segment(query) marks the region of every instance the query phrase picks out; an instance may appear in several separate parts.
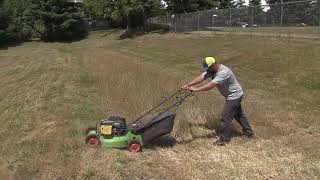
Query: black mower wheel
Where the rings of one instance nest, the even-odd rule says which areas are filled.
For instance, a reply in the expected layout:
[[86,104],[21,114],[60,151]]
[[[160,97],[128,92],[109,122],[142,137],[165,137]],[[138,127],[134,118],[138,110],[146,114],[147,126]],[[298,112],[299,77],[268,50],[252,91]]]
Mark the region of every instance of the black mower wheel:
[[87,137],[85,141],[85,142],[88,147],[95,148],[99,146],[100,145],[100,141],[98,137],[94,135],[91,135]]
[[142,148],[141,144],[137,141],[130,141],[128,144],[128,150],[131,152],[137,153],[141,151],[142,149]]

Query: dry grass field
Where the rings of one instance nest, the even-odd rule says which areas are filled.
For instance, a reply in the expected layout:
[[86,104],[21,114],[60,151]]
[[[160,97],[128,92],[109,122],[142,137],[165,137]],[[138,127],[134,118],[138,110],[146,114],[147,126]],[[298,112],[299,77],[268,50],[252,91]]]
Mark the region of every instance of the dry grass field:
[[[307,39],[278,39],[259,37],[249,38],[242,36],[213,36],[173,34],[148,34],[125,39],[119,31],[92,32],[87,39],[70,43],[54,43],[30,42],[0,50],[0,137],[2,141],[0,148],[0,179],[194,179],[320,179],[320,54],[320,41]],[[255,139],[242,138],[238,124],[234,123],[234,137],[229,145],[222,147],[213,147],[214,133],[217,127],[224,100],[216,90],[195,94],[176,110],[177,114],[174,130],[171,135],[160,139],[136,155],[125,150],[97,148],[92,150],[84,145],[84,132],[87,127],[94,125],[97,121],[110,115],[123,115],[130,121],[151,107],[163,97],[200,73],[201,58],[212,54],[222,63],[233,69],[245,91],[244,108],[257,135]]]
[[245,28],[239,27],[206,27],[207,30],[193,31],[189,33],[196,34],[217,35],[227,35],[225,34],[234,35],[254,36],[258,36],[266,38],[269,37],[269,38],[280,37],[289,39],[300,38],[319,39],[320,37],[320,26],[316,26],[312,27],[249,27]]

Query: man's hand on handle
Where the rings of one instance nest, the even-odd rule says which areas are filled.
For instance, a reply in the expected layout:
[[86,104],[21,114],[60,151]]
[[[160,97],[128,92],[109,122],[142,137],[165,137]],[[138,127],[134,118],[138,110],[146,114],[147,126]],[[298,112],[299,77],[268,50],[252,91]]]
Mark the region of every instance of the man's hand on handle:
[[212,82],[210,82],[205,85],[198,87],[191,86],[187,85],[182,86],[181,88],[187,90],[189,90],[193,92],[203,91],[207,91],[215,87],[217,85]]
[[205,79],[204,74],[203,76],[202,74],[198,76],[189,83],[182,86],[181,89],[190,90],[189,88],[194,85],[198,84],[204,80]]
[[186,85],[184,85],[180,88],[182,89],[192,91],[197,91],[197,88],[192,86]]
[[188,90],[189,90],[189,85],[186,84],[182,86],[181,89]]
[[189,83],[182,86],[181,89],[189,90],[195,92],[202,91],[206,91],[211,89],[215,87],[215,84],[211,83],[209,83],[206,85],[199,87],[194,87],[194,85],[198,84],[205,80],[205,76],[202,74],[200,75],[194,79]]
[[197,92],[198,90],[198,88],[191,86],[187,89],[193,92]]

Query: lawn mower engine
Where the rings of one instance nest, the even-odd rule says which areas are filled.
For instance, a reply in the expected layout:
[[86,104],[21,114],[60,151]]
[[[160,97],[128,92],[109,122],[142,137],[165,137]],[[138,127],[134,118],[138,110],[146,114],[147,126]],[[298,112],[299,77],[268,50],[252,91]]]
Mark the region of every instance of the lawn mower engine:
[[127,128],[125,118],[117,116],[112,116],[107,119],[104,119],[100,121],[100,124],[97,129],[101,135],[105,138],[112,138],[118,136],[124,136],[127,132]]

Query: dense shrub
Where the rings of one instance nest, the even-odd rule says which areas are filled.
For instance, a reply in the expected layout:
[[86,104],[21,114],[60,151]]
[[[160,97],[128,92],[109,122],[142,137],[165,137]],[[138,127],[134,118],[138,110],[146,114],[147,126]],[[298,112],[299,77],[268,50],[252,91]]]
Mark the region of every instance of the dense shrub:
[[0,23],[1,21],[0,26],[0,43],[5,41],[5,39],[6,41],[8,37],[7,34],[7,30],[9,23],[9,15],[8,11],[3,8],[2,2],[0,2]]
[[80,4],[69,3],[64,0],[48,0],[38,1],[34,0],[31,7],[25,12],[24,16],[27,23],[28,21],[29,26],[33,28],[42,40],[48,41],[63,40],[69,40],[81,37],[86,34],[86,30],[84,22],[83,17],[82,9]]
[[1,23],[0,27],[2,36],[1,39],[4,40],[9,41],[7,40],[22,41],[27,40],[31,38],[31,33],[32,29],[26,25],[23,19],[23,15],[25,10],[30,6],[31,2],[30,0],[3,0],[0,4],[0,15]]
[[36,0],[0,0],[0,41],[4,42],[8,40],[23,41],[35,38],[39,38],[46,41],[66,40],[70,40],[81,37],[86,34],[86,30],[83,18],[83,10],[81,4],[70,3],[65,0],[44,0],[40,1]]

